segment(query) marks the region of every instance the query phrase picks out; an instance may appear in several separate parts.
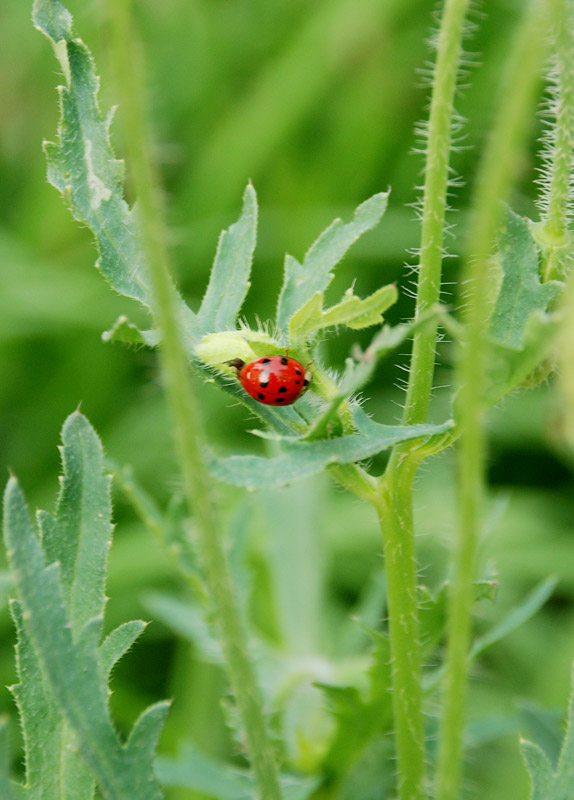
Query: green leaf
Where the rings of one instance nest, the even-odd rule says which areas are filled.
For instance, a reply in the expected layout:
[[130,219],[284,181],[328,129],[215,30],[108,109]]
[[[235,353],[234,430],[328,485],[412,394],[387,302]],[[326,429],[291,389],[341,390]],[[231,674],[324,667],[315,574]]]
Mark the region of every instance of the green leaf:
[[395,284],[387,285],[383,286],[367,298],[362,299],[353,294],[353,289],[349,289],[340,303],[324,311],[323,306],[323,292],[316,292],[293,316],[289,324],[290,335],[289,339],[293,347],[303,343],[313,334],[323,329],[343,324],[353,329],[359,329],[383,323],[383,313],[397,301],[398,293]]
[[[144,627],[139,621],[120,627],[109,636],[98,651],[101,634],[106,556],[111,537],[109,479],[103,472],[103,456],[99,440],[86,419],[76,412],[67,419],[63,431],[64,476],[56,515],[39,514],[43,535],[41,543],[30,521],[22,493],[13,477],[6,488],[4,511],[4,536],[19,601],[12,606],[18,633],[18,667],[20,682],[14,689],[22,717],[27,755],[27,782],[33,799],[92,800],[94,775],[104,800],[160,800],[161,794],[151,772],[151,754],[166,707],[149,711],[135,728],[133,746],[120,744],[109,716],[107,678],[109,669]],[[87,608],[81,608],[82,595]]]
[[190,641],[197,647],[203,658],[207,663],[223,664],[223,657],[219,643],[212,635],[206,620],[206,612],[196,603],[181,599],[171,594],[156,592],[149,592],[144,595],[143,601],[146,607],[155,618],[161,621],[180,636]]
[[506,637],[533,616],[542,607],[552,594],[557,582],[556,577],[549,577],[544,580],[526,597],[524,601],[513,609],[497,624],[485,634],[476,639],[470,653],[470,658],[473,659],[489,647]]
[[[156,763],[156,773],[162,785],[190,789],[198,793],[222,800],[252,800],[256,795],[256,788],[249,773],[215,760],[203,754],[192,745],[188,744],[183,747],[179,759],[157,758]],[[317,780],[313,778],[292,776],[283,774],[280,779],[283,800],[306,800],[317,786]]]
[[[86,45],[73,32],[71,15],[59,0],[34,0],[33,23],[52,43],[65,79],[65,85],[58,87],[60,113],[57,143],[45,143],[49,182],[63,194],[75,219],[87,225],[95,236],[99,252],[98,267],[111,286],[122,295],[138,300],[148,307],[152,306],[150,288],[146,273],[136,217],[123,198],[123,163],[116,160],[110,144],[109,131],[112,115],[104,119],[100,111],[97,97],[99,82],[92,57]],[[178,296],[178,310],[188,332],[196,331],[196,318]]]
[[198,315],[201,332],[205,334],[217,331],[234,330],[237,317],[249,288],[249,279],[257,232],[257,197],[250,182],[244,192],[242,213],[238,221],[220,235],[215,259],[208,286]]
[[551,354],[555,340],[561,328],[563,317],[558,311],[550,314],[538,311],[534,311],[528,320],[525,328],[523,346],[520,350],[494,342],[489,349],[488,376],[488,381],[486,389],[486,397],[489,404],[494,404],[516,387],[526,382],[539,365]]
[[530,742],[522,742],[522,754],[530,774],[532,786],[531,800],[571,800],[574,783],[574,669],[572,675],[571,692],[568,713],[567,726],[557,766],[555,771],[546,755],[537,745]]
[[0,718],[0,797],[4,800],[14,800],[13,785],[9,779],[9,751],[8,728],[8,718],[4,716]]
[[16,664],[19,681],[11,690],[17,704],[24,739],[26,768],[26,782],[29,797],[41,800],[45,798],[59,797],[61,793],[61,782],[60,765],[62,718],[52,694],[40,679],[40,667],[29,637],[24,626],[22,606],[14,599],[11,603],[11,614],[17,631]]
[[74,630],[80,630],[87,621],[94,617],[103,615],[105,600],[105,580],[107,557],[112,535],[110,489],[110,477],[103,474],[103,450],[96,433],[83,415],[77,412],[68,417],[62,431],[62,449],[63,478],[55,516],[51,517],[44,512],[39,516],[44,551],[47,563],[58,562],[68,611]]
[[373,738],[388,730],[392,724],[391,663],[390,646],[388,637],[375,631],[367,630],[372,638],[374,645],[368,674],[369,680],[369,689],[363,693],[353,686],[332,686],[325,684],[317,684],[328,700],[336,723],[336,729],[324,761],[324,767],[330,785],[339,783],[350,773]]
[[523,348],[527,323],[532,313],[545,311],[551,301],[561,289],[563,285],[557,281],[541,283],[539,271],[539,251],[533,240],[528,221],[508,209],[506,227],[499,241],[499,248],[503,276],[502,283],[490,323],[490,335],[493,340],[505,346],[519,350]]
[[542,750],[536,745],[527,741],[522,741],[521,748],[523,757],[531,777],[532,789],[530,800],[557,800],[551,793],[551,786],[553,782],[553,772],[552,767],[548,759]]
[[99,651],[100,662],[106,679],[109,679],[110,674],[114,666],[129,649],[145,629],[147,625],[144,621],[138,620],[134,620],[122,624],[111,632],[104,640],[100,646]]
[[376,226],[386,210],[389,193],[378,193],[357,207],[352,221],[346,224],[339,219],[335,220],[314,243],[306,255],[302,265],[290,255],[286,256],[284,281],[279,299],[277,317],[277,325],[283,336],[287,334],[289,323],[294,314],[311,299],[316,292],[324,292],[333,277],[333,269],[356,240],[364,233]]
[[211,458],[211,468],[215,477],[223,482],[249,489],[270,488],[281,486],[314,474],[332,464],[352,463],[369,458],[399,442],[428,437],[445,432],[452,427],[451,421],[440,425],[425,424],[410,426],[394,426],[375,423],[355,408],[354,414],[359,433],[338,438],[308,442],[292,439],[281,439],[282,454],[273,458],[254,456],[233,456],[221,459]]
[[364,353],[359,352],[355,359],[347,359],[344,373],[335,392],[322,412],[314,421],[304,438],[310,440],[326,437],[329,431],[329,425],[335,416],[341,403],[350,396],[360,391],[372,378],[379,360],[393,350],[439,314],[439,310],[429,309],[416,321],[399,325],[394,327],[385,326],[377,333]]
[[101,334],[103,342],[122,342],[120,343],[152,347],[156,347],[159,343],[159,334],[155,331],[141,331],[135,324],[131,323],[125,315],[121,315],[110,329]]

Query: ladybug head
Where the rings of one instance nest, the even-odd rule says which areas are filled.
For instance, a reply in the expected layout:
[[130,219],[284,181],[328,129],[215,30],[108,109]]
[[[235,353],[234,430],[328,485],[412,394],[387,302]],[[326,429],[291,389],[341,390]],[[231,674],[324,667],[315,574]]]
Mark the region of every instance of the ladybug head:
[[245,363],[242,359],[238,358],[236,358],[225,362],[224,363],[231,367],[235,368],[237,371],[239,373],[245,365]]

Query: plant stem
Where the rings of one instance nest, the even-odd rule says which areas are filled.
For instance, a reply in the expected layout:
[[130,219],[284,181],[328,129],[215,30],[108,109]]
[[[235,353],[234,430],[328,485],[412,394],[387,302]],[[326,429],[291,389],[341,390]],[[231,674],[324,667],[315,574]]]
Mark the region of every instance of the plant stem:
[[464,284],[468,286],[464,315],[465,329],[457,368],[459,389],[458,418],[461,435],[458,458],[458,498],[459,532],[454,559],[454,581],[449,599],[448,634],[444,695],[436,785],[437,800],[457,800],[459,793],[473,591],[476,567],[476,549],[480,530],[484,493],[485,436],[482,425],[487,348],[485,322],[488,315],[490,255],[501,213],[501,202],[507,198],[523,152],[524,132],[528,130],[528,119],[533,117],[532,105],[544,44],[545,8],[535,0],[526,11],[510,56],[502,86],[500,108],[478,173],[469,236],[468,256]]
[[556,77],[555,95],[553,102],[555,113],[555,126],[551,136],[551,147],[546,159],[546,174],[545,179],[548,183],[545,201],[546,211],[541,221],[535,228],[536,239],[543,248],[544,256],[542,275],[543,280],[559,277],[561,256],[570,241],[568,226],[574,147],[574,21],[571,0],[551,0],[554,14],[553,27],[553,40],[555,57]]
[[[440,297],[449,161],[451,147],[454,94],[461,53],[464,21],[469,0],[446,0],[440,29],[431,103],[427,145],[423,202],[420,264],[415,319],[419,318],[423,313],[439,302]],[[435,362],[437,322],[418,331],[414,338],[407,394],[403,417],[403,424],[418,424],[426,421],[431,397]]]
[[389,623],[392,660],[393,701],[396,749],[398,757],[398,791],[400,800],[417,800],[426,796],[424,788],[424,734],[422,720],[422,694],[417,602],[417,580],[414,533],[412,513],[412,486],[417,464],[414,460],[405,459],[390,472],[378,500],[377,509],[383,534]]
[[115,0],[108,5],[113,24],[114,48],[121,97],[127,148],[134,186],[137,195],[141,234],[155,301],[154,313],[161,338],[160,358],[164,383],[175,426],[175,436],[178,447],[188,505],[193,512],[198,534],[198,543],[208,590],[232,686],[246,734],[254,774],[261,800],[280,800],[281,795],[272,749],[266,729],[261,696],[257,686],[254,669],[248,656],[247,641],[236,602],[211,493],[212,488],[202,451],[201,426],[197,404],[190,384],[188,367],[168,268],[161,206],[154,167],[150,155],[140,79],[141,63],[135,41],[129,0]]
[[[417,571],[412,513],[413,481],[419,461],[411,452],[412,446],[407,443],[393,449],[387,469],[380,481],[377,508],[383,536],[388,592],[389,619],[393,665],[393,703],[399,776],[399,800],[419,800],[424,797],[425,760],[417,599]],[[440,292],[449,161],[451,146],[454,94],[462,47],[464,21],[468,0],[446,0],[439,35],[436,66],[434,75],[426,155],[419,278],[417,292],[416,319],[440,301]],[[432,323],[416,332],[414,339],[403,424],[426,422],[432,391],[436,349],[437,323]]]

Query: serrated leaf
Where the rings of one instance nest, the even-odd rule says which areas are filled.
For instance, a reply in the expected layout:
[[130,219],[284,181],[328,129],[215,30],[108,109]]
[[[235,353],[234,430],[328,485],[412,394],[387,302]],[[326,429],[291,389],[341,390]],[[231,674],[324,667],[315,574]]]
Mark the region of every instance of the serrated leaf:
[[[110,115],[104,120],[98,104],[99,83],[91,53],[81,39],[75,36],[70,13],[59,0],[34,0],[33,23],[51,42],[65,78],[66,85],[58,87],[60,113],[57,143],[45,144],[49,182],[62,193],[74,217],[89,227],[95,236],[100,256],[97,266],[112,287],[121,294],[138,300],[148,307],[152,305],[149,284],[146,274],[136,217],[125,201],[123,195],[123,163],[115,159],[109,139]],[[195,328],[196,318],[178,296],[178,312],[189,334]]]
[[103,474],[103,450],[96,433],[83,415],[77,412],[68,417],[62,431],[62,449],[63,478],[55,516],[39,515],[44,552],[48,563],[58,562],[66,601],[73,629],[78,630],[89,620],[103,613],[105,601],[105,579],[107,558],[112,534],[111,518],[110,477]]
[[209,282],[198,316],[202,334],[220,331],[233,330],[236,324],[236,319],[249,288],[249,279],[253,255],[256,243],[257,229],[257,198],[253,187],[250,182],[244,191],[242,212],[238,221],[221,234]]
[[[452,427],[451,421],[440,425],[425,424],[412,426],[395,426],[378,424],[361,415],[358,425],[359,433],[327,440],[308,441],[281,439],[282,454],[273,458],[254,456],[233,456],[221,459],[211,458],[211,469],[216,478],[223,482],[249,489],[270,488],[281,486],[314,474],[332,464],[352,463],[369,458],[399,442],[428,437],[443,433]],[[355,421],[359,421],[359,414],[355,413]]]
[[[179,759],[157,758],[156,763],[156,773],[162,785],[186,788],[219,800],[252,800],[256,795],[256,788],[250,775],[245,771],[208,757],[188,743],[183,747]],[[284,800],[307,800],[317,785],[318,779],[280,774],[281,795]]]
[[303,343],[315,333],[321,330],[339,325],[345,325],[353,329],[359,329],[383,323],[383,313],[397,301],[398,293],[395,284],[384,286],[366,298],[362,299],[354,295],[352,288],[348,290],[340,303],[323,311],[323,292],[317,292],[294,314],[289,323],[290,341],[293,346]]
[[126,344],[130,344],[151,347],[156,347],[159,343],[159,335],[157,331],[141,331],[135,324],[131,323],[125,315],[121,315],[110,329],[101,334],[103,342],[120,342]]
[[[4,537],[20,604],[14,603],[14,616],[19,634],[18,659],[20,682],[14,690],[22,716],[28,760],[27,775],[31,799],[92,800],[94,775],[104,800],[160,800],[161,794],[152,776],[150,750],[156,738],[161,713],[150,713],[155,725],[149,727],[147,738],[138,733],[141,746],[130,751],[119,742],[109,716],[106,672],[142,628],[138,621],[113,633],[98,652],[102,629],[102,614],[86,619],[86,611],[78,608],[83,588],[88,609],[103,611],[105,559],[111,531],[109,520],[109,479],[104,475],[101,446],[88,422],[76,412],[66,422],[63,433],[65,473],[56,516],[39,515],[45,540],[41,543],[29,519],[24,499],[15,479],[11,478],[6,489],[4,511]],[[82,543],[85,533],[91,533],[93,541]],[[62,577],[60,560],[67,571],[65,581]],[[82,587],[75,584],[81,575]],[[73,595],[77,591],[77,607]]]
[[25,751],[26,781],[29,796],[35,800],[42,800],[61,796],[61,786],[60,763],[62,719],[52,694],[39,678],[40,670],[37,658],[24,625],[22,608],[18,601],[14,600],[11,603],[11,614],[17,631],[16,662],[19,683],[12,687],[12,692],[17,704],[24,739]]
[[563,284],[557,281],[541,283],[539,271],[539,251],[532,237],[528,221],[508,209],[505,229],[499,241],[499,250],[503,275],[502,283],[490,323],[490,335],[493,340],[505,346],[519,350],[523,347],[527,323],[532,313],[545,311],[551,301],[561,289]]
[[281,333],[286,336],[290,320],[297,311],[311,299],[316,292],[324,292],[333,277],[332,271],[355,241],[364,233],[376,226],[385,212],[389,193],[378,193],[357,207],[352,221],[346,224],[339,219],[335,220],[319,237],[307,253],[302,264],[290,255],[286,256],[284,281],[279,299],[277,317],[277,324]]

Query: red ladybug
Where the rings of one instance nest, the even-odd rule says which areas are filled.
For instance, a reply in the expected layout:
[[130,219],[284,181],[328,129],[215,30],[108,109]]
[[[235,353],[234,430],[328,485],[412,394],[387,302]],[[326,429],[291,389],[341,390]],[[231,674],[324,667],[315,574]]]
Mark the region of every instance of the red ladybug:
[[301,363],[294,359],[286,356],[270,356],[257,359],[246,364],[240,359],[235,359],[226,363],[237,369],[238,379],[247,393],[258,402],[269,405],[289,405],[295,402],[305,391],[312,379],[312,375]]

